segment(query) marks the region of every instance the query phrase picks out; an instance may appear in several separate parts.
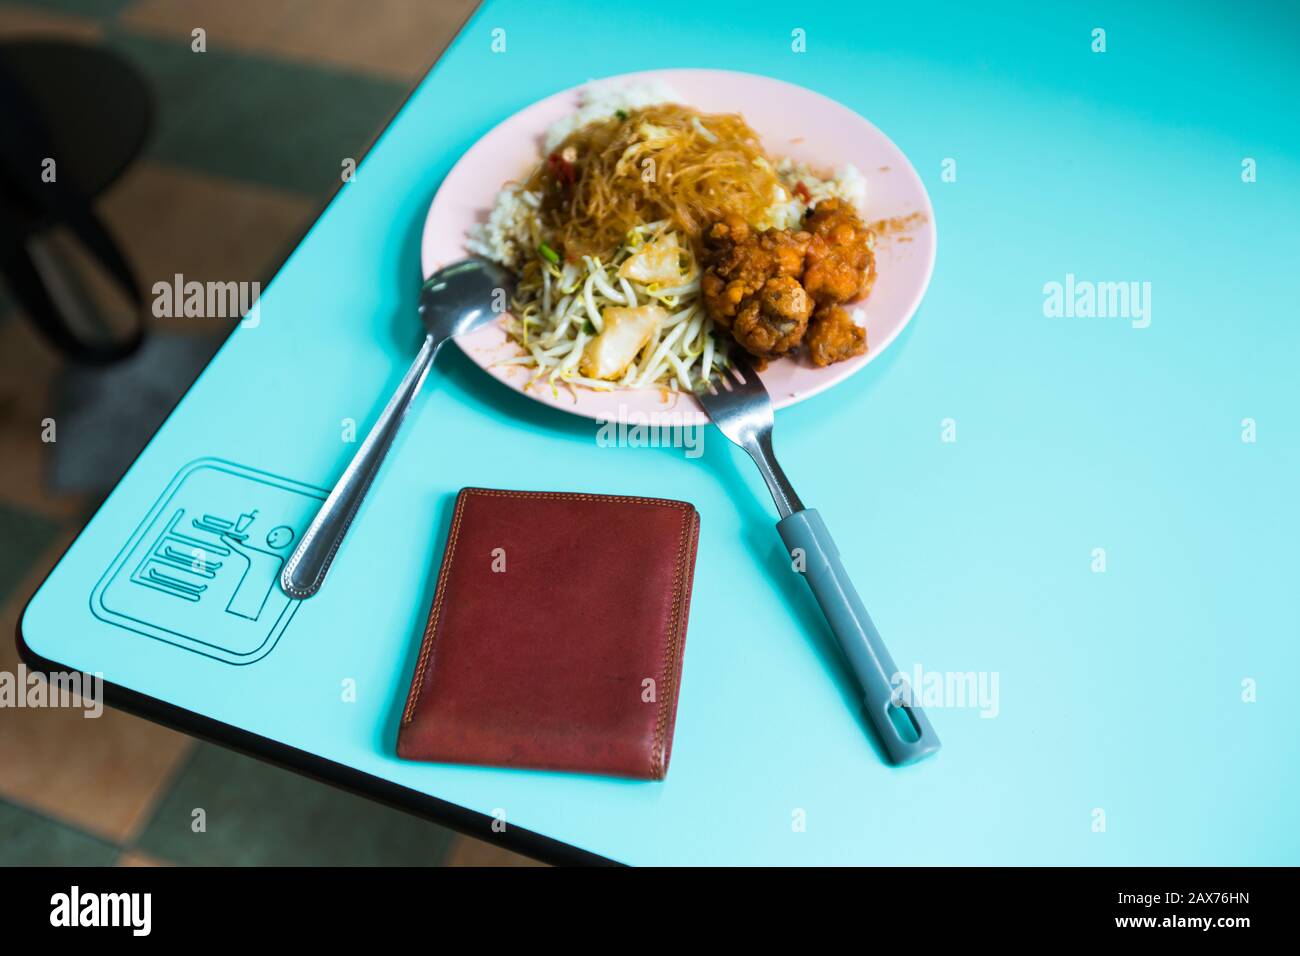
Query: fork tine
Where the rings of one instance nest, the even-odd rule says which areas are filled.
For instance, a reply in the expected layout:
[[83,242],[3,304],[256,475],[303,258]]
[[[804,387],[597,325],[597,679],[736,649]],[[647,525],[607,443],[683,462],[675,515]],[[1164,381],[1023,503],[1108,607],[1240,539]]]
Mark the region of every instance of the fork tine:
[[737,349],[731,357],[731,365],[729,370],[732,376],[745,385],[758,384],[757,374],[749,357],[743,350]]
[[783,517],[803,508],[776,461],[771,444],[771,434],[774,423],[773,403],[763,383],[747,357],[738,349],[732,349],[727,367],[721,369],[709,379],[710,390],[698,392],[698,399],[711,420],[725,437],[746,451],[758,466]]
[[696,389],[696,394],[715,422],[719,415],[750,402],[765,403],[770,400],[765,388],[746,355],[739,348],[733,348],[726,364],[714,369],[708,379],[701,382]]

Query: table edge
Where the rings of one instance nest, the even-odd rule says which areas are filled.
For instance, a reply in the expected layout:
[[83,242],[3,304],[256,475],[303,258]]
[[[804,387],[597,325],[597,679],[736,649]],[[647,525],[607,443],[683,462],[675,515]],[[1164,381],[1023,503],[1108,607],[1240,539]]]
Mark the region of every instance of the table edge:
[[[620,866],[617,861],[512,824],[499,834],[492,831],[493,817],[442,799],[192,711],[104,679],[103,700],[112,707],[160,725],[221,746],[423,818],[470,837],[497,844],[537,860],[559,866]],[[16,646],[21,660],[30,670],[48,679],[52,673],[78,671],[37,654],[26,642],[21,625],[32,598],[28,599],[15,627]]]

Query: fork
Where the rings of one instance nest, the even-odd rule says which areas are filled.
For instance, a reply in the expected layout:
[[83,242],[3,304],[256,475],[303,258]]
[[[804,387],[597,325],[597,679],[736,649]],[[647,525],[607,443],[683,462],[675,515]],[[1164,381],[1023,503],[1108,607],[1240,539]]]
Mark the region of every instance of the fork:
[[901,676],[841,562],[839,553],[818,511],[804,507],[776,459],[772,443],[774,415],[770,397],[748,360],[733,348],[729,367],[719,370],[697,388],[696,396],[716,426],[728,439],[748,453],[761,472],[781,516],[777,529],[791,556],[793,568],[804,576],[859,684],[870,721],[881,738],[893,764],[909,764],[939,750],[941,743],[915,698],[915,692]]

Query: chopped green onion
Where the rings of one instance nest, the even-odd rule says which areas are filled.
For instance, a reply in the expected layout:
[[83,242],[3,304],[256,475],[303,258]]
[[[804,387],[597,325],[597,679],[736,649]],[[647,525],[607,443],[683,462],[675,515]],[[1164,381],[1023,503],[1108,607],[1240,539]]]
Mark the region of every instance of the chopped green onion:
[[547,244],[543,242],[538,247],[538,251],[545,259],[554,264],[558,264],[560,260],[559,254]]
[[629,114],[625,110],[619,109],[615,111],[618,119],[624,121],[628,119]]
[[596,330],[594,325],[590,318],[585,320],[583,331],[587,334],[594,334]]

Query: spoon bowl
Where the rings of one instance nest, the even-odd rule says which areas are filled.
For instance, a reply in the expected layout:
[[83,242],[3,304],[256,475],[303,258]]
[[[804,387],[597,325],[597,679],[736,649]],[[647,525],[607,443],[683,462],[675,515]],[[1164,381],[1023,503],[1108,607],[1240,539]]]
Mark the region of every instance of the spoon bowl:
[[482,259],[466,259],[447,266],[437,271],[423,283],[419,299],[418,310],[426,331],[442,340],[473,331],[485,322],[500,316],[507,308],[515,288],[515,277],[510,271],[495,263]]

